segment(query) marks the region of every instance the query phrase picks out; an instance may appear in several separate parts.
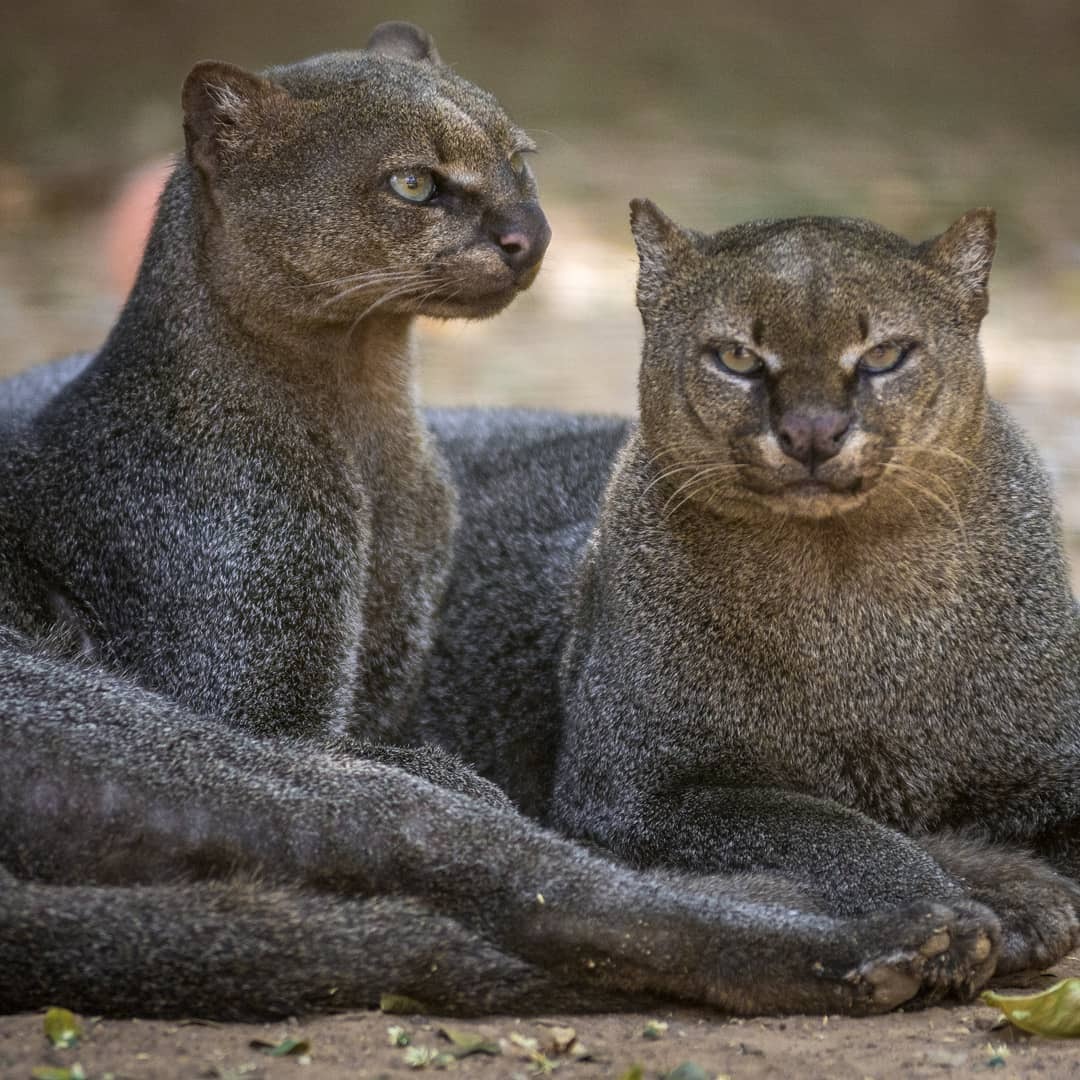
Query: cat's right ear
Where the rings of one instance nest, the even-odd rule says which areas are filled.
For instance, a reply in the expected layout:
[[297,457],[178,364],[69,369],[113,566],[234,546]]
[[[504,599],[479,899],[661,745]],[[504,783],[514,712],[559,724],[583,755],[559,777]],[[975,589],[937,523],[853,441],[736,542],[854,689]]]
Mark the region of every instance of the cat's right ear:
[[650,306],[658,300],[662,294],[674,260],[689,251],[692,246],[689,234],[669,218],[649,199],[635,199],[630,202],[631,226],[639,258],[637,297],[639,308]]
[[996,245],[996,219],[993,209],[984,207],[969,211],[949,227],[945,232],[920,246],[919,252],[924,261],[950,278],[962,299],[980,320],[988,310],[988,282]]
[[233,65],[217,61],[203,61],[196,65],[186,78],[182,92],[184,127],[188,157],[193,166],[211,183],[227,163],[256,141],[267,128],[267,121],[279,121],[290,98],[286,91],[267,80]]
[[402,21],[390,21],[379,24],[373,31],[365,47],[367,51],[396,58],[438,65],[442,63],[432,35],[412,23]]

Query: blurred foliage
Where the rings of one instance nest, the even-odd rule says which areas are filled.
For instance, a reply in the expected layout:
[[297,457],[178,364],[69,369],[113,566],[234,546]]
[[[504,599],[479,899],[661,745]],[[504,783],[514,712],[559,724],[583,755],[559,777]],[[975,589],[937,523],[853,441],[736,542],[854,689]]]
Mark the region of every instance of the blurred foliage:
[[1028,258],[1047,250],[1060,218],[1075,239],[1080,211],[1074,198],[1080,125],[1080,6],[1072,0],[908,0],[903,4],[868,4],[861,0],[768,0],[752,5],[730,0],[688,0],[660,6],[647,0],[548,0],[543,6],[514,0],[367,2],[312,0],[302,4],[206,0],[43,0],[6,9],[0,44],[0,161],[13,162],[56,190],[54,199],[107,191],[101,178],[178,145],[177,90],[193,60],[213,56],[255,68],[334,48],[358,47],[382,18],[410,18],[433,31],[447,60],[498,96],[550,148],[560,168],[545,171],[547,181],[578,200],[620,210],[607,220],[621,231],[626,198],[646,192],[661,193],[672,210],[701,223],[806,211],[867,215],[908,231],[925,232],[972,201],[1019,209],[1002,215],[1007,259]]

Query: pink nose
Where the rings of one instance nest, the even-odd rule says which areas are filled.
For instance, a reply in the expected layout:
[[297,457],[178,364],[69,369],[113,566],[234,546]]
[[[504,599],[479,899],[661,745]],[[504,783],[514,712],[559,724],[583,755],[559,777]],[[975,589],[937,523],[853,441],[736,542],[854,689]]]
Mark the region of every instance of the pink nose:
[[510,257],[527,255],[530,247],[530,238],[522,231],[512,231],[499,236],[496,241],[501,249]]
[[817,464],[833,457],[839,452],[851,424],[851,413],[830,411],[812,414],[784,413],[777,426],[777,439],[784,453],[803,464],[812,472]]
[[486,223],[487,235],[500,252],[505,263],[517,274],[521,274],[539,265],[547,249],[551,234],[550,227],[543,213],[535,203],[525,203],[509,213],[491,214]]

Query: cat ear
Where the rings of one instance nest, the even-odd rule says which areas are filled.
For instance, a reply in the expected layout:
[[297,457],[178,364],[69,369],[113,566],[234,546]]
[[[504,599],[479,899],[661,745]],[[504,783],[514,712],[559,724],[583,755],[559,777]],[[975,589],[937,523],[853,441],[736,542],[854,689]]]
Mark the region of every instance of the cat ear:
[[948,275],[957,283],[966,299],[972,303],[980,319],[988,310],[988,281],[996,244],[995,212],[989,208],[978,208],[965,214],[939,236],[921,245],[919,252],[925,262]]
[[635,199],[630,202],[631,218],[631,230],[634,237],[639,258],[639,271],[637,287],[638,307],[650,305],[661,296],[673,260],[691,249],[692,245],[690,235],[662,212],[654,203],[647,199]]
[[209,180],[213,180],[227,162],[255,140],[269,117],[279,118],[285,103],[291,100],[287,92],[265,79],[225,62],[205,61],[196,65],[186,78],[182,92],[185,135],[189,160]]
[[396,58],[438,65],[442,62],[433,38],[428,32],[413,24],[402,21],[389,21],[380,24],[374,29],[365,47],[367,51]]

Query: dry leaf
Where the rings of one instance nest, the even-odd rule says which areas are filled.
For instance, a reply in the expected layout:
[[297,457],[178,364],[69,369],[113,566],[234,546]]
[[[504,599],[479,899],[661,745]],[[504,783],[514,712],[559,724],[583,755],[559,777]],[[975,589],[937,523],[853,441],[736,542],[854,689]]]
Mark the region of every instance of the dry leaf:
[[1002,995],[986,990],[980,997],[988,1004],[1000,1008],[1010,1023],[1030,1033],[1057,1038],[1080,1037],[1080,978],[1070,978],[1061,981],[1041,993],[1030,995]]

